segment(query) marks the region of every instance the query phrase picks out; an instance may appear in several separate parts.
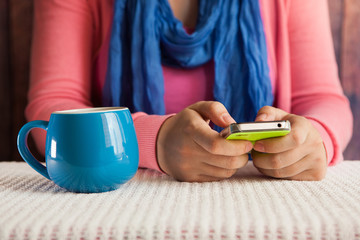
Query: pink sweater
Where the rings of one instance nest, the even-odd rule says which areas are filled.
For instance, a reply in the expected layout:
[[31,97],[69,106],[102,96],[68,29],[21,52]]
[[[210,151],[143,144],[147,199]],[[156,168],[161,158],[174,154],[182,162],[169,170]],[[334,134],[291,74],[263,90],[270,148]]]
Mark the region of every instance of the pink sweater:
[[[352,130],[352,116],[348,101],[343,94],[338,77],[337,68],[334,56],[329,23],[327,0],[305,1],[275,0],[260,0],[268,51],[268,60],[275,101],[274,105],[286,111],[307,117],[321,134],[327,151],[328,163],[332,165],[342,160],[342,152],[351,138]],[[52,111],[99,106],[106,72],[108,49],[112,17],[113,0],[94,0],[82,1],[60,0],[35,0],[34,25],[31,67],[31,78],[29,94],[29,103],[25,112],[29,121],[39,119],[48,120]],[[182,70],[163,67],[165,86],[165,102],[167,114],[174,113],[199,100],[212,100],[213,63],[211,62],[198,68],[190,70]],[[148,115],[140,112],[132,115],[139,142],[140,166],[159,170],[156,158],[156,137],[162,123],[169,116]],[[43,131],[33,130],[40,152],[44,153],[45,145],[45,136]]]

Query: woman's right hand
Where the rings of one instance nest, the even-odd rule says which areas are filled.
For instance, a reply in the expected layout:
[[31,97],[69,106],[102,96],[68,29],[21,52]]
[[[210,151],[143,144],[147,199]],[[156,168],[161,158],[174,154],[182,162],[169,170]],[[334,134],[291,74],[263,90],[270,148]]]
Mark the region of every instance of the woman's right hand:
[[231,177],[240,168],[246,165],[248,161],[248,153],[253,147],[252,143],[248,141],[229,141],[220,136],[221,135],[209,126],[210,121],[221,127],[226,127],[230,124],[235,122],[222,103],[210,101],[202,101],[192,105],[165,121],[159,131],[157,141],[157,157],[160,168],[169,175],[180,181],[196,182],[217,181]]

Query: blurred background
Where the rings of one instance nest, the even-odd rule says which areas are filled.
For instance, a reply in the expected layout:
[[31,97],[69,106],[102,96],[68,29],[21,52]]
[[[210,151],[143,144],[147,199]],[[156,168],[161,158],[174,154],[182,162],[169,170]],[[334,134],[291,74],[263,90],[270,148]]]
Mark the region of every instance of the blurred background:
[[[0,0],[0,117],[0,161],[23,161],[17,152],[16,141],[17,133],[21,127],[25,122],[24,111],[27,101],[27,93],[29,77],[29,65],[31,41],[33,0]],[[337,62],[339,67],[339,74],[344,90],[350,101],[354,116],[354,132],[352,140],[345,152],[345,159],[352,160],[360,160],[360,0],[328,0],[334,44]],[[334,112],[336,115],[336,108]]]

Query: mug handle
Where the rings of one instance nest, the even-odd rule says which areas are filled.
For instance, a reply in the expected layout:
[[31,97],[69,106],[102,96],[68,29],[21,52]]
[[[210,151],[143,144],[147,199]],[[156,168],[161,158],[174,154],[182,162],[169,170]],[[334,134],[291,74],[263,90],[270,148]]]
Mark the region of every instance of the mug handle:
[[27,141],[29,132],[34,128],[41,128],[47,131],[48,129],[48,121],[37,120],[26,123],[22,128],[21,128],[18,134],[17,140],[17,144],[18,150],[21,156],[24,160],[26,162],[35,170],[42,175],[50,180],[51,180],[48,173],[47,168],[38,161],[31,153],[28,146]]

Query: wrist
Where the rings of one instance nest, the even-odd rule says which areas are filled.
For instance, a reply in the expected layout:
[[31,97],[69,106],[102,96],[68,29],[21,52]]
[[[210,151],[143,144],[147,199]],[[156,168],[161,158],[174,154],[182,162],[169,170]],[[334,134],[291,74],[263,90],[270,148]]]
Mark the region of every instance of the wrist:
[[171,116],[165,120],[160,127],[157,135],[156,144],[156,148],[155,146],[156,152],[156,160],[160,170],[164,173],[168,175],[170,175],[169,172],[169,170],[166,163],[165,151],[166,147],[166,141],[169,129],[169,127],[172,116]]
[[139,147],[139,167],[144,168],[153,169],[162,172],[159,167],[156,158],[156,141],[159,130],[164,121],[170,116],[168,115],[163,116],[159,115],[148,115],[144,114],[143,116],[139,116],[134,119],[134,123]]

